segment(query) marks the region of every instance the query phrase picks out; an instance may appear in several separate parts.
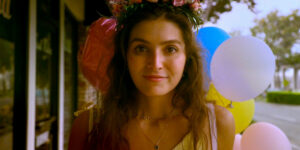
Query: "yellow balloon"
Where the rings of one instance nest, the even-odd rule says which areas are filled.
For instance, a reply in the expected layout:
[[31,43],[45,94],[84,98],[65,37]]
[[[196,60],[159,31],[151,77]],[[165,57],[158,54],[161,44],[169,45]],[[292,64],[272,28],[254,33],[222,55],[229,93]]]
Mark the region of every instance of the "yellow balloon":
[[209,90],[206,96],[207,100],[207,101],[214,102],[218,105],[224,107],[229,110],[232,114],[234,118],[235,122],[235,132],[236,134],[240,133],[246,129],[248,127],[252,120],[254,115],[255,109],[255,104],[253,99],[245,101],[239,102],[233,102],[223,97],[215,88],[213,84],[210,84]]
[[228,107],[227,108],[232,114],[235,120],[235,125],[236,125],[235,129],[235,133],[240,133],[246,129],[250,124],[253,118],[255,110],[255,104],[253,99],[249,100],[240,102],[232,102],[232,108]]
[[231,101],[222,96],[216,89],[212,83],[211,83],[209,87],[209,90],[206,96],[206,100],[210,102],[214,102],[216,104],[220,106],[222,106],[226,108],[227,107],[231,104]]

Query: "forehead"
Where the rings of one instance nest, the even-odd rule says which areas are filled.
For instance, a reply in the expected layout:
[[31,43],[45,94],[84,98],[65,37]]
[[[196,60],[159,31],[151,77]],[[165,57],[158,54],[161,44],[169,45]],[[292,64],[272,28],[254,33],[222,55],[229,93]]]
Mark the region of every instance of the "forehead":
[[159,18],[161,19],[151,20],[146,20],[139,23],[135,25],[130,34],[130,36],[129,41],[130,41],[135,38],[140,38],[146,40],[150,42],[155,42],[171,40],[178,40],[183,42],[182,32],[178,26],[173,22],[163,19]]

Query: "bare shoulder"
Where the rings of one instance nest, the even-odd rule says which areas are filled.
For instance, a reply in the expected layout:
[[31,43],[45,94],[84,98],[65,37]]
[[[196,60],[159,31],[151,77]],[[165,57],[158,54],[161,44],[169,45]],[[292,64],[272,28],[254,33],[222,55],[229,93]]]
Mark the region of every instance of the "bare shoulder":
[[87,111],[82,112],[73,122],[72,126],[69,140],[69,144],[68,149],[71,150],[83,150],[89,133],[89,115],[90,111],[89,110],[85,110]]
[[235,133],[235,124],[234,119],[230,111],[229,111],[225,108],[221,106],[215,105],[216,121],[217,125],[218,141],[218,149],[227,150],[232,150],[234,141]]

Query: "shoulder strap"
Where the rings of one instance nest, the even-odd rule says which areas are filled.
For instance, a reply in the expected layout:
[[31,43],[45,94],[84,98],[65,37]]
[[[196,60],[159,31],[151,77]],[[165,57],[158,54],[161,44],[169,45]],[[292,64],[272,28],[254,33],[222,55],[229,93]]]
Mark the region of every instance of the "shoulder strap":
[[209,109],[210,109],[208,115],[209,113],[209,120],[210,130],[211,136],[212,150],[217,150],[217,134],[216,119],[214,104],[210,103],[207,104],[207,105]]

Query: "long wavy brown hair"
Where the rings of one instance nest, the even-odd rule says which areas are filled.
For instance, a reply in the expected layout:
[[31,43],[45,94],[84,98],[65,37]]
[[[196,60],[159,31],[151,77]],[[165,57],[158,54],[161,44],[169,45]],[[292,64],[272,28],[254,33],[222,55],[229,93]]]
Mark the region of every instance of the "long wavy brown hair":
[[[115,40],[115,54],[108,68],[108,75],[110,79],[110,86],[108,90],[99,100],[101,106],[97,114],[97,119],[86,146],[89,149],[114,150],[120,150],[129,149],[129,144],[124,135],[123,128],[129,121],[137,116],[137,109],[138,103],[135,97],[135,91],[137,90],[129,74],[126,57],[129,37],[132,30],[137,23],[147,20],[154,20],[159,18],[163,18],[176,24],[180,28],[186,47],[186,54],[187,58],[183,76],[181,80],[175,89],[175,94],[172,103],[173,107],[180,107],[184,116],[188,119],[190,132],[192,133],[194,149],[196,149],[198,141],[201,141],[201,145],[203,149],[207,149],[208,143],[207,137],[203,130],[208,113],[208,109],[206,106],[204,84],[205,80],[204,76],[201,53],[201,49],[197,44],[194,33],[192,30],[192,26],[186,16],[175,11],[171,11],[167,8],[163,7],[157,7],[156,9],[148,10],[144,10],[128,16],[126,22],[121,30],[118,30]],[[178,105],[179,100],[183,100],[183,105]]]

